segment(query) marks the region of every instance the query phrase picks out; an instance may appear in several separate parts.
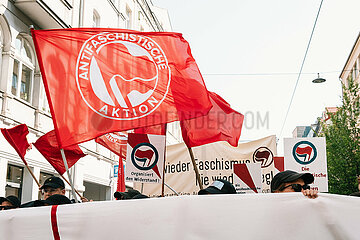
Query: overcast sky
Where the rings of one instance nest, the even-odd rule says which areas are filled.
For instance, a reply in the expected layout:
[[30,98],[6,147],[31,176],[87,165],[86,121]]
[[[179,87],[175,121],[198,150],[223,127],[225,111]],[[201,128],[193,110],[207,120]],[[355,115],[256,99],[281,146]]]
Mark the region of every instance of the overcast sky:
[[[313,124],[327,106],[340,106],[341,88],[339,77],[352,48],[360,29],[360,0],[324,0],[317,24],[289,114],[281,136],[280,134],[289,104],[319,7],[322,0],[226,0],[222,1],[208,0],[151,0],[155,5],[168,10],[174,32],[181,32],[190,44],[193,55],[202,73],[208,89],[217,93],[230,103],[234,109],[244,114],[246,119],[240,140],[245,141],[252,140],[275,134],[279,139],[278,152],[282,153],[282,138],[292,136],[292,132],[296,126]],[[326,83],[316,84],[311,82],[320,72],[320,76],[327,79]]]

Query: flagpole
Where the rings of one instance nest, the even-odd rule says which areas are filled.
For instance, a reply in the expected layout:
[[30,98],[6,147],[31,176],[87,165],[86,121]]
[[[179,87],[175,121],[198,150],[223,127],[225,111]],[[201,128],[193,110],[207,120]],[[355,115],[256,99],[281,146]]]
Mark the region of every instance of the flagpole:
[[29,172],[35,181],[39,188],[41,187],[40,183],[39,182],[36,178],[34,174],[30,168],[26,163],[25,165],[26,167]]
[[178,196],[179,196],[179,192],[178,194],[172,187],[165,183],[164,183],[166,186],[167,187],[172,191]]
[[200,176],[195,160],[193,152],[191,148],[192,147],[188,147],[188,149],[191,159],[194,169],[196,177],[197,180],[199,185],[201,191],[203,188],[203,186],[201,181]]
[[61,149],[60,150],[64,164],[68,177],[70,182],[69,183],[71,187],[72,194],[75,199],[75,203],[76,202],[78,201],[75,193],[75,189],[70,175],[68,166],[64,151],[65,150]]
[[165,126],[165,142],[164,157],[163,169],[162,186],[162,191],[161,196],[164,197],[165,185],[164,187],[165,183],[165,169],[166,153],[166,137],[167,127],[167,123]]
[[[60,175],[65,182],[69,185],[71,186],[70,182],[64,177],[65,176]],[[74,188],[75,193],[81,198],[82,198],[81,194]]]

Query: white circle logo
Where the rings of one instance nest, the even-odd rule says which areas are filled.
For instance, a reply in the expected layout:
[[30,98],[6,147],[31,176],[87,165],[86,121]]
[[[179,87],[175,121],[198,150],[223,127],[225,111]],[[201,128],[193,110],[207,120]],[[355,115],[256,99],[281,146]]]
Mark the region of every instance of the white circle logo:
[[94,112],[106,118],[117,120],[131,120],[140,118],[148,115],[161,105],[167,94],[169,88],[171,75],[166,56],[163,51],[157,43],[149,37],[130,33],[113,33],[105,32],[93,36],[84,43],[79,54],[76,67],[76,79],[78,88],[83,100]]

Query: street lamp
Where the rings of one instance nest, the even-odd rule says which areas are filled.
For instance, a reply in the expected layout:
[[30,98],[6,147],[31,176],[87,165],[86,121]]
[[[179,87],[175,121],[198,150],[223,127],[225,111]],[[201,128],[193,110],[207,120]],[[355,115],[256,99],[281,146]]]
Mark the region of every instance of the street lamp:
[[322,83],[326,81],[326,79],[322,78],[321,79],[318,72],[318,77],[315,79],[311,81],[314,83]]

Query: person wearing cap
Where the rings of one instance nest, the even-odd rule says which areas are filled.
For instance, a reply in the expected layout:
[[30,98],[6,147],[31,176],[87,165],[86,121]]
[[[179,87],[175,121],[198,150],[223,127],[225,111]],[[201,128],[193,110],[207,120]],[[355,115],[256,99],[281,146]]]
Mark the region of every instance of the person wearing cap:
[[199,195],[221,194],[236,194],[236,191],[234,186],[229,181],[222,179],[218,179],[215,181],[208,187],[199,191],[198,194]]
[[274,193],[297,192],[301,192],[306,196],[309,198],[315,198],[319,195],[317,190],[310,189],[309,183],[310,184],[314,182],[314,178],[312,174],[310,173],[298,173],[294,171],[289,170],[285,170],[287,171],[280,172],[273,177],[271,184],[271,192]]
[[31,201],[20,206],[21,208],[36,207],[46,206],[53,205],[72,204],[72,201],[64,195],[58,194],[54,194],[50,196],[45,200],[39,200]]
[[[56,194],[63,195],[65,196],[65,191],[66,193],[64,181],[61,178],[54,176],[51,177],[47,178],[44,183],[40,188],[40,189],[42,192],[43,196],[43,200],[45,200],[49,197]],[[86,198],[82,196],[81,199],[82,202],[88,202],[90,201]]]
[[118,192],[118,191],[114,193],[114,197],[118,200],[124,200],[131,199],[135,196],[142,193],[140,193],[140,192],[134,189],[130,189],[126,192]]
[[0,197],[0,210],[5,210],[10,209],[19,208],[21,204],[20,200],[15,196],[11,195],[12,196],[4,197]]
[[45,200],[49,197],[56,194],[63,195],[65,195],[65,185],[62,179],[58,177],[54,176],[47,178],[44,183],[40,188],[40,189],[42,192],[43,196],[43,200]]

